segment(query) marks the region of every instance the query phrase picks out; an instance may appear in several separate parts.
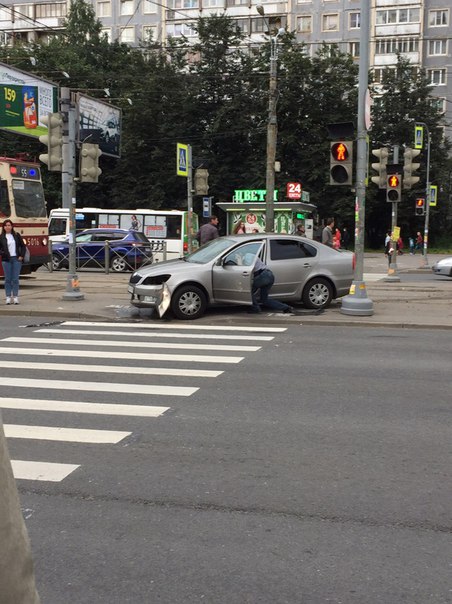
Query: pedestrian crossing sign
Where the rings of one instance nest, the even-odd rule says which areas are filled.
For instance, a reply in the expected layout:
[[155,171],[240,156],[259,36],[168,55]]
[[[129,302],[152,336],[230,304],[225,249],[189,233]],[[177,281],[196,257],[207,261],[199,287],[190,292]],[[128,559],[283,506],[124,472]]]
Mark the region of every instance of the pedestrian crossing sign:
[[414,148],[417,149],[422,149],[423,147],[423,138],[424,130],[423,126],[419,125],[415,125],[415,135]]
[[177,175],[188,177],[188,145],[179,143],[177,143]]
[[429,204],[431,206],[436,206],[437,204],[437,192],[438,186],[436,185],[430,185],[430,189]]

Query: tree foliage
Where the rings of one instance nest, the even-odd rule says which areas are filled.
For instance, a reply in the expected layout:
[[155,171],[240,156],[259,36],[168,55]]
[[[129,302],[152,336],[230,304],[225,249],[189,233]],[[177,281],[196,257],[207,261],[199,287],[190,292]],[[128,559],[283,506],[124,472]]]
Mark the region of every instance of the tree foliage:
[[[113,103],[123,110],[122,159],[101,158],[102,175],[97,185],[79,185],[77,193],[80,205],[133,208],[185,207],[186,201],[186,180],[176,175],[176,142],[185,142],[193,147],[193,165],[209,168],[210,193],[216,201],[230,201],[236,188],[265,188],[266,139],[268,104],[270,44],[250,47],[232,19],[222,14],[196,21],[197,42],[193,46],[185,38],[170,40],[166,47],[144,39],[136,49],[118,42],[108,43],[91,5],[82,0],[73,0],[64,32],[47,42],[1,49],[1,60],[70,88],[107,101],[104,90],[108,89]],[[352,58],[334,46],[325,46],[311,58],[291,33],[286,33],[278,45],[278,135],[277,158],[281,163],[281,172],[276,175],[276,185],[282,194],[288,181],[301,181],[323,218],[334,214],[342,224],[353,226],[354,194],[349,188],[328,186],[329,144],[326,126],[331,123],[356,122],[358,69]],[[372,146],[411,144],[414,121],[428,123],[432,138],[431,181],[440,184],[450,175],[449,144],[442,139],[441,116],[431,103],[429,86],[422,71],[414,73],[408,62],[400,57],[397,70],[387,72],[373,109]],[[372,229],[387,228],[388,203],[378,199],[373,184],[368,191],[368,215]],[[36,157],[42,149],[36,141],[1,133],[2,152],[28,151]],[[45,185],[50,208],[60,204],[58,175],[48,173]],[[412,196],[405,196],[400,208],[403,224],[412,226]],[[433,214],[433,227],[444,230],[447,223],[442,203]]]

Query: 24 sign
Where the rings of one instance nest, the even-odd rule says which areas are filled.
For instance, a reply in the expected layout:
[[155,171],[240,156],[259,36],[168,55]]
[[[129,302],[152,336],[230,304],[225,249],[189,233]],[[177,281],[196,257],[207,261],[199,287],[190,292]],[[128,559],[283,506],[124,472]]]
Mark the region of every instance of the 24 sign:
[[286,186],[286,197],[289,199],[301,199],[302,195],[302,187],[301,183],[292,182],[288,182]]

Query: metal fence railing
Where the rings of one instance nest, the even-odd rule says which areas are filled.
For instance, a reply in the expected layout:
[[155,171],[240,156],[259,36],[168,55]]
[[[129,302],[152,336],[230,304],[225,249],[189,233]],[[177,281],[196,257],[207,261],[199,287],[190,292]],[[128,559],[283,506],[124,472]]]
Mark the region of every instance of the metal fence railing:
[[[76,243],[76,269],[102,269],[105,273],[133,271],[141,267],[153,263],[155,253],[160,253],[165,261],[167,257],[166,241],[150,241],[149,244],[124,246],[111,245],[111,241],[107,241],[102,245],[87,245],[87,243]],[[49,271],[69,269],[69,245],[63,246],[49,242],[49,251],[52,260],[47,266]]]

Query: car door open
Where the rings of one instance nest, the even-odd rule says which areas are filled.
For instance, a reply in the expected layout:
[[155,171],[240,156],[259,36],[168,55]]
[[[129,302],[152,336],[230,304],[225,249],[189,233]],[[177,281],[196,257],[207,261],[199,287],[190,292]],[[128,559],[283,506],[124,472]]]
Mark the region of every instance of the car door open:
[[238,246],[220,258],[212,267],[212,285],[214,301],[236,304],[251,304],[251,295],[252,275],[256,259],[265,244],[259,240],[254,240]]

